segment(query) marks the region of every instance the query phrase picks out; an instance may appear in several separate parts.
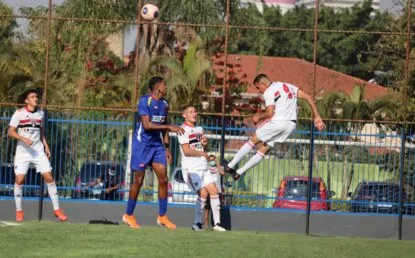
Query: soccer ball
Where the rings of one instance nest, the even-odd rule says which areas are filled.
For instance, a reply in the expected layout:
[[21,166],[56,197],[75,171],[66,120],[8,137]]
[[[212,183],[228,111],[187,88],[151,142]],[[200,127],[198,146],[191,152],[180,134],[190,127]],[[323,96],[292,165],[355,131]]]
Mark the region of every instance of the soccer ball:
[[152,21],[157,18],[159,14],[159,10],[157,6],[151,4],[147,4],[143,6],[141,10],[141,16],[144,20],[148,21]]

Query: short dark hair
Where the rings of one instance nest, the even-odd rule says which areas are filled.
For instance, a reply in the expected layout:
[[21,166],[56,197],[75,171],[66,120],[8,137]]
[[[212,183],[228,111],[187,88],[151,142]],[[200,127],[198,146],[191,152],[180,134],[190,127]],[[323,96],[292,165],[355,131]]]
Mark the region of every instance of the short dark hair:
[[268,77],[266,74],[260,74],[256,76],[253,81],[253,84],[256,84],[261,80],[265,78],[269,78]]
[[212,158],[216,159],[216,156],[212,154],[208,156],[208,158]]
[[188,108],[193,107],[195,107],[193,105],[189,104],[185,105],[182,107],[182,112],[185,112]]
[[25,101],[30,94],[35,93],[38,95],[40,93],[35,89],[29,89],[27,90],[21,94],[18,98],[18,103],[23,103],[24,105]]
[[153,77],[149,80],[148,87],[151,91],[153,91],[156,85],[164,81],[165,80],[161,77],[159,76],[155,76]]

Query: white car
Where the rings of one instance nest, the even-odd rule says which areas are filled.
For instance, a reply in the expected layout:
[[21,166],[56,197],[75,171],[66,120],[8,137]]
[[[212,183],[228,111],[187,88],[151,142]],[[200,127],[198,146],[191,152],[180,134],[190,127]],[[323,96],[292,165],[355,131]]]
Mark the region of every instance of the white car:
[[[170,179],[169,186],[168,184],[169,189],[168,200],[171,203],[190,204],[194,204],[196,201],[197,197],[197,193],[188,187],[184,180],[182,170],[180,166],[174,169],[173,175]],[[220,185],[220,177],[218,177],[218,184],[216,185]],[[222,189],[218,189],[223,191],[223,186]]]

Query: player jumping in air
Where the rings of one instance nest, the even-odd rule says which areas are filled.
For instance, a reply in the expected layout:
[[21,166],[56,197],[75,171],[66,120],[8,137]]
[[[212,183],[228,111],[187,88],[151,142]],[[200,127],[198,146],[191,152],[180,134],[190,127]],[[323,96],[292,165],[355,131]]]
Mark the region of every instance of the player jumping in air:
[[47,185],[49,195],[52,201],[55,216],[61,221],[66,221],[67,217],[63,211],[59,206],[59,198],[56,185],[53,176],[51,172],[52,168],[49,160],[50,156],[50,151],[44,134],[43,123],[44,113],[42,109],[38,108],[38,96],[36,90],[28,90],[21,95],[26,107],[16,110],[9,123],[8,136],[17,140],[17,144],[14,162],[15,182],[14,189],[14,193],[16,208],[16,221],[21,223],[24,219],[24,214],[22,208],[22,204],[23,186],[26,174],[31,163],[35,166],[38,173],[41,173]]
[[190,188],[197,192],[198,196],[195,208],[194,222],[192,229],[196,231],[202,231],[202,226],[203,216],[206,200],[209,193],[210,197],[210,201],[214,222],[213,231],[226,231],[220,224],[220,203],[219,194],[216,185],[216,180],[208,169],[208,155],[206,152],[208,141],[204,136],[202,127],[196,126],[197,113],[194,107],[189,105],[183,108],[183,116],[185,120],[182,126],[184,130],[184,134],[179,136],[178,139],[180,146],[182,157],[181,163],[184,181],[188,184]]
[[[265,112],[258,113],[253,116],[252,120],[257,127],[255,132],[249,141],[244,144],[231,161],[225,167],[225,171],[232,174],[233,178],[236,180],[245,172],[259,163],[269,151],[275,142],[283,143],[295,129],[297,121],[297,98],[304,99],[311,107],[313,114],[315,127],[320,131],[324,129],[325,125],[320,116],[316,106],[311,97],[311,96],[292,84],[281,82],[273,82],[264,74],[260,74],[255,77],[253,82],[255,86],[263,95],[266,108]],[[260,144],[256,153],[243,167],[236,170],[234,168],[244,156],[248,154],[257,144]]]
[[141,97],[138,105],[138,112],[141,120],[137,125],[137,129],[134,131],[131,162],[131,169],[134,176],[134,181],[130,189],[126,212],[121,219],[131,228],[140,228],[133,215],[138,195],[144,179],[146,167],[150,164],[157,175],[159,184],[158,192],[159,200],[159,215],[157,218],[157,224],[161,226],[165,226],[170,229],[175,229],[176,225],[172,223],[166,215],[167,209],[167,186],[168,182],[167,173],[167,162],[172,162],[172,157],[169,148],[169,131],[180,134],[185,131],[180,127],[166,124],[168,112],[168,103],[164,98],[167,93],[167,88],[163,77],[152,77],[149,82],[148,86],[151,92]]

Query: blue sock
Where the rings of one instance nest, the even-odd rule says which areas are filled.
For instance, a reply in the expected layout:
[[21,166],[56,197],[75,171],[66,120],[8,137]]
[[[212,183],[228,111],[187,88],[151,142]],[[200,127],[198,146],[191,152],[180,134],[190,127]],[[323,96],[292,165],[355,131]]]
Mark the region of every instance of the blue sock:
[[167,199],[161,199],[160,197],[159,202],[159,214],[160,216],[164,216],[166,214],[167,210]]
[[128,199],[127,205],[126,214],[130,216],[132,215],[136,206],[136,200],[130,199]]

